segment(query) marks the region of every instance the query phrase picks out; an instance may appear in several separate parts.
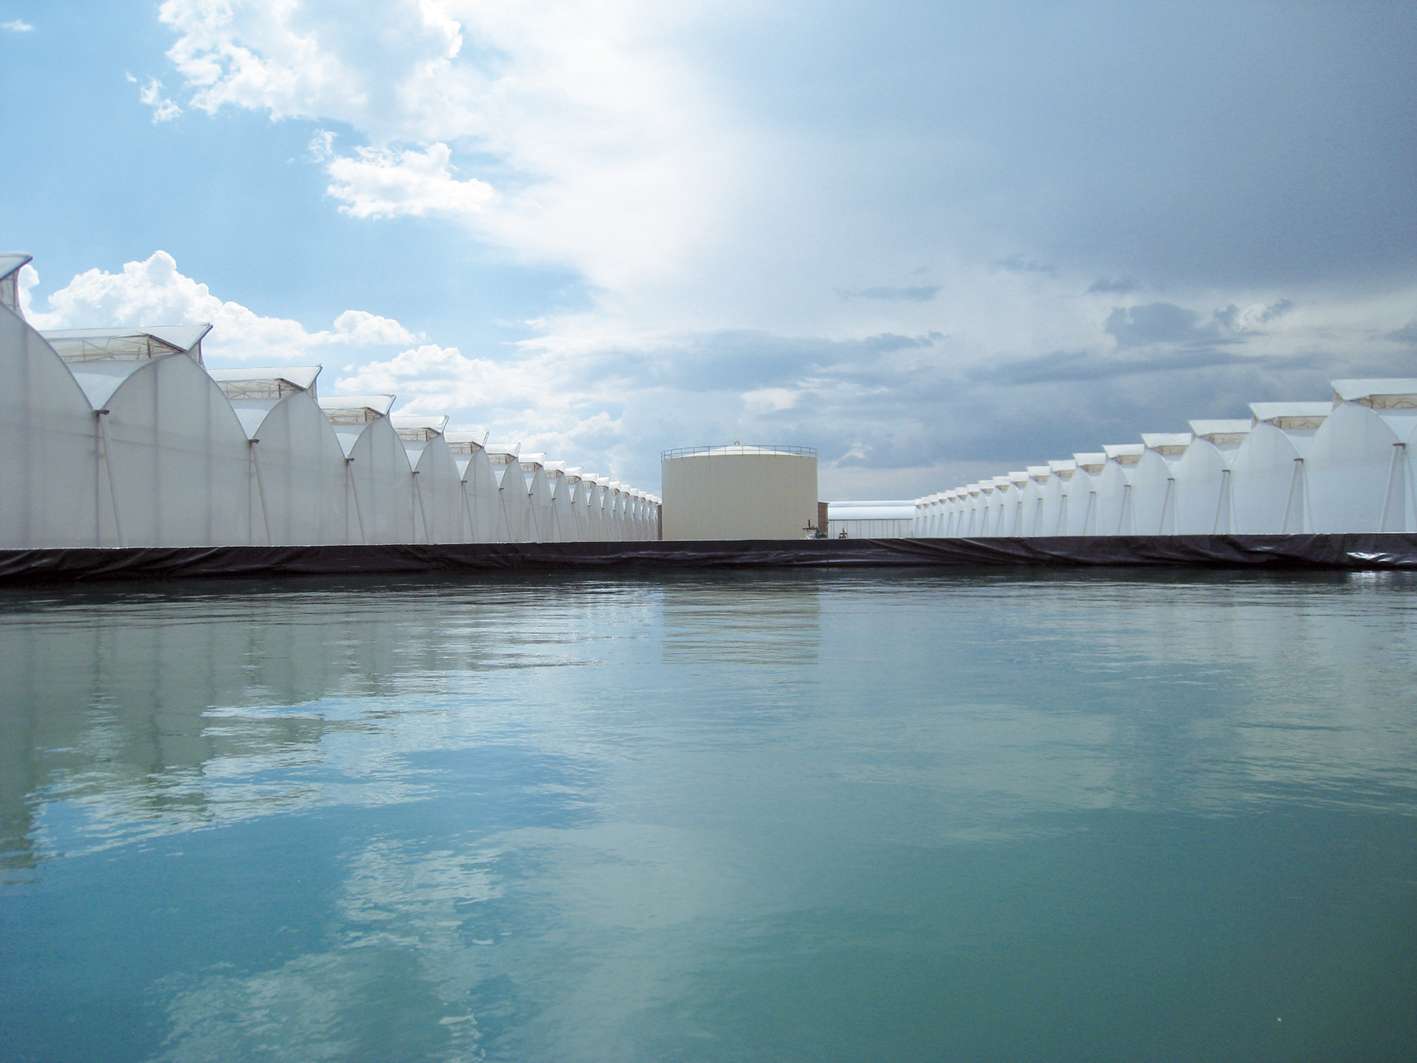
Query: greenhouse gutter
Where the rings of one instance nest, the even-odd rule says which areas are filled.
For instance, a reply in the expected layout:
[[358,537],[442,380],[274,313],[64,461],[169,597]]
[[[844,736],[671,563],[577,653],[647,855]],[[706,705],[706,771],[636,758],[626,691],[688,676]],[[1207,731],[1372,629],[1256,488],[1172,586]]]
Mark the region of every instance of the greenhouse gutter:
[[894,539],[513,544],[489,544],[0,550],[0,585],[210,577],[269,577],[439,573],[474,575],[494,571],[809,567],[814,568],[1050,566],[1194,567],[1198,568],[1417,569],[1417,533],[1352,534],[1176,536],[1113,536],[963,539]]

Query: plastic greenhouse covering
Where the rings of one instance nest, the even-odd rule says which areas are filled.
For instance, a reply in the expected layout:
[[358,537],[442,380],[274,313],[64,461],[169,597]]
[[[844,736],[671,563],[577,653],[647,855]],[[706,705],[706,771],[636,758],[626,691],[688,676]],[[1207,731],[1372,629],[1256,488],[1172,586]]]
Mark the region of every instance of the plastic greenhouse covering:
[[[0,253],[0,362],[10,383],[0,391],[0,549],[293,547],[618,542],[658,539],[660,500],[615,478],[450,427],[444,415],[397,411],[394,395],[322,395],[319,366],[207,367],[202,346],[210,326],[178,323],[37,331],[22,315],[18,277],[29,256]],[[1333,380],[1329,394],[1310,401],[1253,403],[1248,416],[1191,420],[1186,431],[1158,432],[944,488],[867,517],[874,503],[832,503],[829,527],[870,528],[872,538],[999,539],[1417,533],[1417,378]]]
[[[23,319],[17,275],[30,256],[0,253],[0,362],[11,384],[0,391],[0,549],[440,544],[527,540],[539,534],[519,465],[507,499],[481,439],[447,429],[447,417],[394,413],[394,395],[317,395],[318,366],[208,368],[201,347],[210,326],[199,324],[124,326],[39,331]],[[558,492],[542,478],[543,522],[559,540],[585,537],[574,509],[579,478],[567,481],[558,512],[551,511]],[[658,505],[640,496],[639,536]],[[507,532],[507,509],[514,511],[514,534]]]

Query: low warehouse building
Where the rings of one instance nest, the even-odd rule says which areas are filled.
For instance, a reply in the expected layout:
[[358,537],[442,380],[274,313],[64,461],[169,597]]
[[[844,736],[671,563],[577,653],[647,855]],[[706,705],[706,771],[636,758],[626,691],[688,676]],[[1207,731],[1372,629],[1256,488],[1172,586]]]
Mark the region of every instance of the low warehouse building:
[[895,501],[834,501],[827,504],[828,517],[827,532],[829,538],[900,538],[914,535],[915,504],[913,500]]

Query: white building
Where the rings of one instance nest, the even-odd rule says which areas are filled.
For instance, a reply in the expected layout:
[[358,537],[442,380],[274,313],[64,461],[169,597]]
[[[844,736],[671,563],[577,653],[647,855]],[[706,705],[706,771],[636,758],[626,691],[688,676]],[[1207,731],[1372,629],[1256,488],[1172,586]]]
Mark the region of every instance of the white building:
[[462,431],[447,431],[444,436],[460,477],[462,518],[461,523],[462,541],[477,543],[494,543],[507,541],[499,529],[502,523],[502,510],[498,479],[483,445],[485,437]]
[[428,416],[393,413],[390,420],[401,441],[412,472],[413,542],[433,544],[467,542],[463,527],[463,491],[461,475],[445,435],[449,418],[441,415]]
[[316,400],[316,382],[321,370],[315,367],[211,369],[207,371],[229,402],[250,442],[250,543],[258,545],[296,545],[343,544],[349,524],[346,508],[346,459],[336,433]]
[[1142,433],[1143,449],[1131,471],[1131,503],[1130,524],[1132,533],[1145,535],[1176,534],[1178,498],[1176,469],[1193,442],[1191,433]]
[[1228,419],[1190,420],[1193,438],[1180,460],[1174,464],[1176,515],[1175,534],[1228,534],[1233,532],[1233,465],[1235,457],[1252,427],[1251,420]]
[[1237,451],[1232,466],[1232,513],[1236,534],[1311,533],[1314,529],[1310,508],[1306,463],[1315,434],[1330,412],[1330,402],[1251,403],[1252,427]]
[[666,540],[724,539],[801,539],[807,526],[817,524],[817,454],[808,447],[726,445],[665,451],[661,456],[663,492],[663,534]]
[[1392,532],[1417,531],[1417,516],[1415,512],[1413,444],[1417,444],[1417,378],[1400,379],[1335,379],[1332,411],[1315,433],[1309,458],[1313,530],[1317,532]]
[[412,472],[403,444],[387,417],[395,398],[391,395],[323,396],[317,401],[333,427],[346,459],[346,482],[347,542],[359,544],[413,543]]
[[876,501],[854,500],[828,502],[828,524],[826,530],[828,538],[901,538],[915,535],[915,503],[908,500]]

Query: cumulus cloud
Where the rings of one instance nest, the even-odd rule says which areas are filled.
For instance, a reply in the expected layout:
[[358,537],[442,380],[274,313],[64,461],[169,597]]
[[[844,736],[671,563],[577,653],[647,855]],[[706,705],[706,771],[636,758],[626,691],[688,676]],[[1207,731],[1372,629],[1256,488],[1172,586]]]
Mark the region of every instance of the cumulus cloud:
[[796,406],[800,397],[800,392],[790,388],[761,388],[746,392],[741,396],[745,410],[751,414],[775,413],[789,410]]
[[[330,180],[328,194],[339,203],[339,210],[355,218],[376,219],[437,214],[468,216],[481,212],[495,196],[492,186],[480,180],[455,178],[451,164],[451,150],[445,143],[434,143],[425,150],[385,150],[358,148],[353,156],[330,155],[324,163]],[[327,151],[331,150],[329,141],[320,144]]]
[[399,411],[450,416],[455,427],[487,426],[498,439],[520,442],[524,451],[542,451],[554,459],[596,463],[599,469],[646,484],[654,482],[648,466],[634,451],[623,417],[616,412],[617,388],[592,374],[577,376],[576,367],[549,355],[522,355],[496,359],[466,355],[458,347],[423,344],[382,359],[343,369],[334,390],[342,394],[380,393],[397,395]]
[[1103,328],[1122,347],[1161,344],[1206,345],[1222,341],[1220,331],[1213,322],[1204,321],[1195,310],[1165,302],[1113,308]]
[[1226,328],[1236,332],[1256,332],[1294,310],[1294,303],[1286,298],[1268,304],[1258,303],[1242,307],[1233,303],[1213,313],[1216,322]]
[[[1108,37],[1058,52],[1077,12],[1042,13],[1024,26],[991,4],[904,19],[864,3],[822,20],[810,6],[553,0],[391,0],[350,19],[343,4],[164,0],[159,15],[174,35],[170,55],[188,112],[241,108],[320,124],[307,155],[351,225],[395,218],[458,219],[471,238],[511,258],[565,267],[586,295],[573,311],[549,297],[530,338],[493,358],[417,342],[375,368],[420,403],[453,398],[548,431],[593,422],[631,452],[767,430],[802,443],[842,438],[841,424],[860,425],[877,468],[923,478],[1044,440],[1061,420],[1108,425],[1102,403],[1140,410],[1155,429],[1250,398],[1304,391],[1329,366],[1363,367],[1370,347],[1410,342],[1417,204],[1401,181],[1417,142],[1394,85],[1407,71],[1417,22],[1344,9],[1221,9],[1231,31],[1216,37],[1210,17],[1140,5],[1110,16]],[[843,279],[907,278],[927,260],[929,282],[843,288]],[[846,83],[840,73],[868,61],[862,42],[892,61]],[[1029,378],[1052,381],[1046,401],[1018,397]],[[1180,392],[1178,366],[1200,369],[1195,392]],[[1160,297],[1130,304],[1136,278]],[[1362,49],[1364,77],[1354,79],[1350,46]],[[1256,46],[1283,30],[1283,53]],[[1206,380],[1216,386],[1215,409],[1201,405]],[[812,398],[774,409],[787,394]]]
[[418,337],[395,320],[361,310],[348,310],[339,315],[329,329],[311,330],[296,320],[262,315],[237,302],[220,299],[208,286],[182,273],[170,253],[158,249],[145,260],[126,262],[117,273],[95,268],[81,273],[50,295],[43,310],[33,305],[33,282],[23,286],[29,320],[41,329],[106,326],[210,323],[216,326],[203,345],[208,359],[283,362],[316,358],[329,349],[387,346],[415,342]]
[[[151,110],[153,123],[158,124],[174,120],[183,113],[181,106],[165,95],[162,81],[150,77],[139,88],[139,101]],[[125,79],[132,83],[138,83],[138,79],[131,74],[127,74]]]
[[22,19],[11,19],[13,20],[0,21],[0,30],[11,33],[17,34],[32,33],[35,27],[30,23]]

